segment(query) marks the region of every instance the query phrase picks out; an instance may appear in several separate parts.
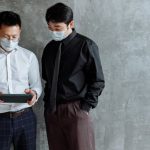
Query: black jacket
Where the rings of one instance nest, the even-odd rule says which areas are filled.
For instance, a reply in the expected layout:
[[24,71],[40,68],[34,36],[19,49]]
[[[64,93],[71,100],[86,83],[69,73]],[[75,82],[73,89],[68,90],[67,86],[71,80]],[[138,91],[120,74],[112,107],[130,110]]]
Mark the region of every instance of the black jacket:
[[[65,39],[61,41],[62,43],[62,52],[60,66],[58,83],[57,90],[57,104],[61,103],[65,103],[69,101],[80,100],[81,102],[81,109],[89,111],[91,107],[92,108],[96,107],[96,106],[98,102],[98,97],[101,93],[104,87],[104,78],[101,64],[99,55],[99,51],[97,45],[90,39],[79,34],[74,30],[73,31],[73,32]],[[60,42],[52,41],[47,44],[47,45],[44,50],[42,58],[42,76],[45,81],[45,91],[44,89],[45,94],[44,99],[45,103],[45,107],[47,107],[50,102],[50,96],[52,80],[53,75],[54,65],[56,55]]]

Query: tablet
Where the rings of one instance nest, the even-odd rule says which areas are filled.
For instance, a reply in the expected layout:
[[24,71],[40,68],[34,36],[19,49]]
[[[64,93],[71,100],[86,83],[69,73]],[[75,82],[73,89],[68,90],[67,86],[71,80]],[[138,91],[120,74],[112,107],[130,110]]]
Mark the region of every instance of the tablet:
[[1,100],[7,103],[28,103],[26,102],[31,100],[33,96],[30,94],[3,94],[1,95],[0,96],[0,100]]

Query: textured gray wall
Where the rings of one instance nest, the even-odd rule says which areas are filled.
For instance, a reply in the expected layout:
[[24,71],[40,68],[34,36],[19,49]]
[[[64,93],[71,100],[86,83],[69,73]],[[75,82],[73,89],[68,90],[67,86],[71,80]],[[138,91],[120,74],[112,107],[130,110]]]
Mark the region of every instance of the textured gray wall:
[[[106,81],[106,87],[102,95],[99,100],[99,104],[97,108],[91,112],[95,126],[96,138],[96,150],[150,150],[150,49],[149,51],[150,43],[150,0],[77,0],[64,0],[60,2],[64,2],[73,8],[75,15],[75,25],[77,31],[94,39],[98,44],[100,48],[101,59]],[[44,18],[45,12],[47,7],[59,1],[56,0],[0,0],[0,11],[5,10],[12,10],[17,12],[21,15],[23,23],[23,28],[21,45],[35,52],[39,59],[40,60],[45,44],[50,40],[46,23]],[[38,150],[48,150],[43,116],[43,108],[42,97],[35,107],[35,112],[37,113],[38,121],[38,131],[37,144]]]

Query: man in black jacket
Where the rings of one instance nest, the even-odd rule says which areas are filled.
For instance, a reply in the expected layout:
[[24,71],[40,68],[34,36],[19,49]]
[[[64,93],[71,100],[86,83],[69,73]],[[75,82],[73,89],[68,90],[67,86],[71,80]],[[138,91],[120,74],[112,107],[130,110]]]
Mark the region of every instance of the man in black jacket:
[[95,108],[98,102],[98,97],[101,93],[104,87],[104,78],[99,56],[99,51],[97,46],[94,41],[82,35],[77,33],[74,28],[73,13],[71,8],[62,3],[58,3],[47,9],[46,16],[46,20],[48,25],[49,31],[53,40],[48,43],[45,48],[43,53],[42,60],[42,75],[45,82],[45,93],[44,97],[45,107],[45,113],[44,111],[46,125],[49,148],[53,150],[95,150],[94,136],[92,124],[89,114],[90,108]]

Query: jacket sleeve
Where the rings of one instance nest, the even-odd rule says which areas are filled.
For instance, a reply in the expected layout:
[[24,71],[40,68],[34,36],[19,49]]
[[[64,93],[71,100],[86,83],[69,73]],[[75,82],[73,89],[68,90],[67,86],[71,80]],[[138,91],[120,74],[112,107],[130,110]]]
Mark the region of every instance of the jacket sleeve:
[[88,41],[87,44],[86,48],[87,50],[87,63],[85,67],[85,72],[87,87],[87,92],[84,99],[81,104],[81,109],[88,111],[91,109],[89,108],[95,108],[97,106],[98,100],[98,96],[100,96],[105,86],[105,84],[103,72],[100,59],[98,46],[92,41]]

